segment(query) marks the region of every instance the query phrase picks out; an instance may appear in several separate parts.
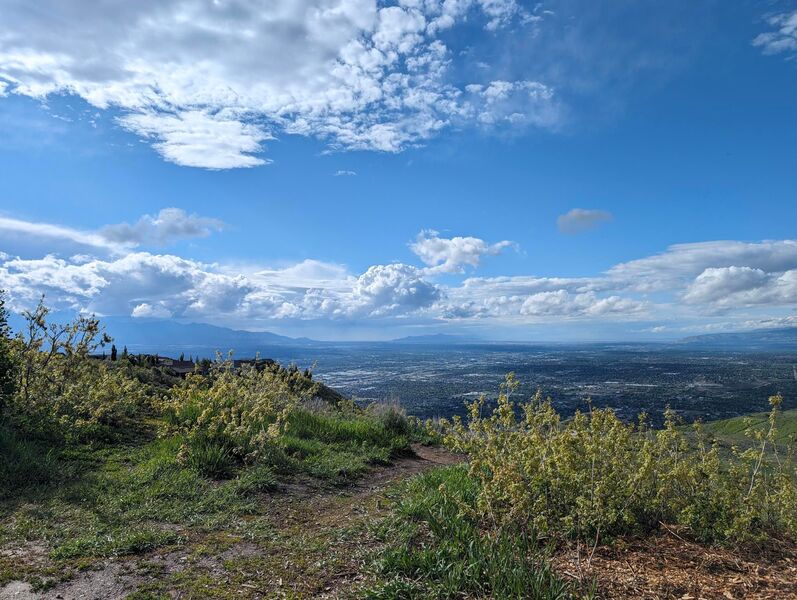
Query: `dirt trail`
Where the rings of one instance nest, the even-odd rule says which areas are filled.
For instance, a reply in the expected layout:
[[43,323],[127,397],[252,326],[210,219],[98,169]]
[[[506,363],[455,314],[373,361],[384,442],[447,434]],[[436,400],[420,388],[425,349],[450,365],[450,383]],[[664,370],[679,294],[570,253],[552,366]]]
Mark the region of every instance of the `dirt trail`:
[[392,465],[377,468],[347,487],[333,487],[311,480],[289,482],[276,493],[263,495],[265,514],[262,518],[267,535],[254,540],[245,539],[235,528],[191,538],[185,546],[175,550],[154,552],[147,555],[107,561],[98,569],[81,572],[71,579],[43,592],[34,592],[27,582],[12,582],[0,588],[0,600],[121,600],[136,592],[151,592],[151,597],[194,598],[221,597],[252,598],[349,598],[363,581],[365,553],[375,542],[366,529],[375,518],[387,513],[386,491],[391,485],[437,466],[457,464],[462,458],[441,448],[414,446],[414,456],[398,458]]

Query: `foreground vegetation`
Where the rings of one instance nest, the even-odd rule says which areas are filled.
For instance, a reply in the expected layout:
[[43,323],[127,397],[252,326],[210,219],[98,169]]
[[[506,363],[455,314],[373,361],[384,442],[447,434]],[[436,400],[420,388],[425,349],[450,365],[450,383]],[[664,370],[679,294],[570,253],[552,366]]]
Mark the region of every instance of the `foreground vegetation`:
[[771,413],[685,429],[669,410],[662,430],[650,430],[643,415],[638,424],[623,423],[611,409],[592,409],[565,421],[539,393],[528,401],[516,404],[510,399],[519,384],[510,373],[503,385],[495,408],[487,411],[484,398],[471,404],[469,419],[436,425],[448,446],[469,456],[468,464],[430,472],[405,485],[396,496],[394,516],[383,524],[380,533],[388,546],[377,561],[377,570],[386,581],[370,591],[373,598],[455,597],[540,598],[590,597],[596,593],[594,578],[580,578],[567,584],[551,570],[546,558],[574,542],[593,552],[597,546],[623,536],[645,536],[661,529],[704,543],[741,544],[785,540],[792,546],[797,534],[797,465],[794,458],[795,415],[780,413],[781,397],[770,397]]
[[[489,408],[483,398],[471,404],[468,419],[421,424],[392,405],[377,404],[364,408],[321,388],[310,372],[266,363],[235,365],[221,356],[183,379],[125,356],[115,362],[91,357],[109,342],[96,318],[80,318],[67,325],[50,324],[43,304],[27,315],[27,330],[12,338],[0,303],[0,546],[0,585],[24,578],[36,591],[85,576],[108,561],[135,561],[136,579],[129,593],[140,600],[178,592],[188,597],[308,597],[326,594],[375,598],[574,598],[601,595],[593,576],[573,578],[554,567],[556,554],[573,544],[589,549],[631,536],[646,537],[659,530],[676,531],[678,538],[733,547],[748,544],[793,544],[797,533],[797,473],[794,452],[797,415],[780,412],[781,397],[771,397],[771,413],[686,428],[669,410],[662,429],[651,429],[643,415],[635,425],[621,421],[611,409],[593,409],[564,420],[541,394],[516,404],[517,379],[507,376],[496,406]],[[446,445],[451,451],[441,468],[411,457],[418,442]]]
[[234,369],[231,360],[220,358],[203,372],[199,370],[183,380],[171,378],[172,387],[163,386],[164,378],[124,358],[114,362],[91,357],[109,341],[96,319],[82,317],[65,326],[48,323],[48,309],[41,303],[27,318],[26,332],[12,339],[7,328],[4,309],[0,305],[0,380],[3,386],[0,402],[0,544],[46,544],[49,568],[0,558],[0,585],[13,578],[26,577],[41,588],[104,558],[145,553],[160,547],[178,547],[197,536],[222,531],[253,537],[263,534],[265,510],[261,494],[275,489],[279,483],[309,477],[333,486],[350,482],[374,466],[409,452],[413,431],[406,416],[395,406],[381,405],[363,409],[348,401],[328,402],[309,372],[268,364]]

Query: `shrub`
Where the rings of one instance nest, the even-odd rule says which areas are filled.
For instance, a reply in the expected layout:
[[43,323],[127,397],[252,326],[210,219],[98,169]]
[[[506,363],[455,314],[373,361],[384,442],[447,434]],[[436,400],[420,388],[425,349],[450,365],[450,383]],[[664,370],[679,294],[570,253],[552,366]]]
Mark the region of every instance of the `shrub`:
[[565,422],[539,391],[531,400],[517,406],[509,399],[519,384],[511,373],[503,384],[496,408],[484,417],[484,397],[470,405],[467,424],[458,419],[447,428],[446,443],[470,455],[470,474],[479,484],[479,494],[473,509],[488,526],[502,530],[515,529],[535,538],[567,537],[593,540],[597,537],[649,530],[663,523],[679,524],[689,528],[696,537],[708,540],[739,540],[761,538],[775,531],[797,533],[797,495],[794,463],[778,453],[776,425],[782,399],[778,395],[769,399],[772,406],[768,430],[754,433],[755,446],[743,451],[735,447],[727,458],[721,458],[718,444],[705,436],[698,424],[692,437],[683,432],[673,412],[666,411],[664,429],[650,430],[643,415],[638,425],[622,422],[611,409],[592,409],[587,413],[578,412]]
[[259,369],[247,363],[236,371],[231,360],[223,360],[219,357],[208,369],[206,374],[197,372],[187,376],[184,382],[174,388],[164,407],[164,414],[170,427],[183,435],[185,440],[181,453],[182,461],[211,476],[229,476],[234,465],[256,462],[274,455],[276,440],[283,433],[288,416],[300,400],[312,398],[314,389],[311,385],[300,389],[294,378],[287,379],[272,369]]
[[129,377],[121,370],[109,368],[103,361],[92,359],[90,355],[109,341],[95,318],[79,317],[71,323],[62,325],[46,322],[49,311],[41,300],[34,311],[25,313],[27,324],[24,332],[11,342],[11,353],[16,365],[14,392],[6,408],[11,423],[19,430],[38,437],[59,441],[78,442],[93,439],[113,437],[131,426],[144,400],[144,390],[139,382]]
[[405,436],[409,435],[411,427],[405,410],[398,403],[392,402],[374,402],[367,407],[366,412],[382,424],[386,430],[396,435],[401,435]]

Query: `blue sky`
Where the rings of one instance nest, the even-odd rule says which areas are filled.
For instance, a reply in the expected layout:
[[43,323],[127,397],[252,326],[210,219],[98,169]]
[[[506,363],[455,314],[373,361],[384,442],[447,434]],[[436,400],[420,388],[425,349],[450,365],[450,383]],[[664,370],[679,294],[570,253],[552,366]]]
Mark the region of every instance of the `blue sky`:
[[122,3],[28,2],[0,0],[5,17],[0,25],[0,281],[17,310],[29,306],[42,292],[59,310],[194,321],[329,339],[378,339],[432,332],[468,333],[498,339],[665,339],[703,332],[797,324],[797,151],[797,5],[793,2],[581,2],[304,0],[252,3],[199,1]]

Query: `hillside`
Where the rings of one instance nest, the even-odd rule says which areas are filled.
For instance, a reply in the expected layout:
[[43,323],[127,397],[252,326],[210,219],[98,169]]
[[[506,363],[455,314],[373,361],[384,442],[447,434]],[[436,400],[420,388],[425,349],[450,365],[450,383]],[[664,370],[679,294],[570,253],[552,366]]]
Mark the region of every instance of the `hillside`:
[[679,345],[691,347],[745,350],[792,350],[797,349],[797,327],[789,327],[785,328],[762,329],[747,331],[699,335],[685,338],[679,341]]
[[238,330],[201,323],[181,323],[170,320],[130,318],[126,317],[110,317],[102,319],[107,331],[114,339],[119,349],[126,345],[131,353],[145,352],[177,355],[181,353],[197,355],[203,357],[212,357],[217,350],[224,353],[234,348],[237,356],[253,356],[258,353],[267,357],[277,348],[291,348],[312,346],[320,343],[304,338],[293,338],[264,331],[259,332]]
[[[753,413],[753,414],[705,423],[705,430],[709,433],[716,436],[720,439],[732,443],[743,443],[750,440],[745,434],[746,431],[766,431],[768,424],[768,413]],[[776,421],[778,442],[785,443],[797,440],[797,409],[782,412]]]

